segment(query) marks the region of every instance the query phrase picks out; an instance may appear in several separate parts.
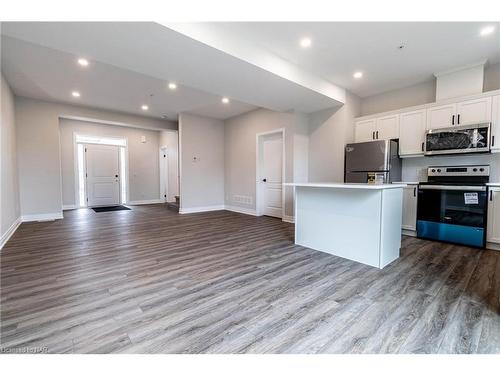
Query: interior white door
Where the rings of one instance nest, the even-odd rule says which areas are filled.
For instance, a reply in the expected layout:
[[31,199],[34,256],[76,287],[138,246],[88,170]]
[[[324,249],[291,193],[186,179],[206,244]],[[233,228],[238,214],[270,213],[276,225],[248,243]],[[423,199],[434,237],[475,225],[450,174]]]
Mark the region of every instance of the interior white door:
[[282,218],[282,192],[283,144],[282,133],[265,136],[262,140],[261,148],[262,148],[261,156],[260,175],[262,187],[262,214],[269,216]]
[[465,101],[457,103],[457,124],[462,125],[482,123],[491,122],[492,97],[487,97],[483,98]]
[[85,146],[86,168],[87,192],[87,205],[91,207],[96,206],[103,206],[116,205],[120,204],[120,182],[119,173],[120,169],[119,162],[119,147],[108,145],[93,145],[89,144]]

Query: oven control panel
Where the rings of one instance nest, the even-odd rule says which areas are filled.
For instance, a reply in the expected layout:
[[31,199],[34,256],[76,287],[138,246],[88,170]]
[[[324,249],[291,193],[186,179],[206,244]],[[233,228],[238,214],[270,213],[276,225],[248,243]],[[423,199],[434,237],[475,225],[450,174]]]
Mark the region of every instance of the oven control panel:
[[472,166],[436,166],[428,167],[427,172],[427,176],[489,176],[490,172],[490,165],[474,165]]

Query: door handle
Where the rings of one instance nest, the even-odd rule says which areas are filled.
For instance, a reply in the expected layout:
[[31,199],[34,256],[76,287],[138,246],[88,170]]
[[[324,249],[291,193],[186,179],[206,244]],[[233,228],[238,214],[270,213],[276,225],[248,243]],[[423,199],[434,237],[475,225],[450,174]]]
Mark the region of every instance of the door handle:
[[454,123],[455,115],[452,115],[452,125],[454,125]]
[[423,153],[424,149],[424,142],[422,142],[421,146],[421,150]]
[[495,140],[495,136],[493,134],[492,139],[491,146],[494,147]]
[[414,188],[414,192],[413,190],[414,197],[416,197],[416,192],[417,188],[415,186]]
[[265,178],[261,180],[264,182],[267,182],[267,179]]
[[376,139],[379,139],[379,134],[378,136],[379,132],[377,129],[376,134]]
[[375,131],[373,131],[372,134],[372,139],[375,139]]
[[490,192],[490,197],[489,195],[490,201],[493,201],[493,194],[492,196],[493,191],[491,189]]
[[457,124],[460,124],[460,114],[458,114],[457,117]]

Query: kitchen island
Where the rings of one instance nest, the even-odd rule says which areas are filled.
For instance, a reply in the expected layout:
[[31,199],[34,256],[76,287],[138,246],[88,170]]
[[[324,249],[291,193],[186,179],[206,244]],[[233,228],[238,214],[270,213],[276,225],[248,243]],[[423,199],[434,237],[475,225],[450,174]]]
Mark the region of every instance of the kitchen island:
[[381,269],[399,257],[401,242],[402,207],[403,191],[405,184],[385,184],[377,185],[373,184],[341,183],[288,183],[284,186],[295,186],[295,243],[307,247],[376,267]]

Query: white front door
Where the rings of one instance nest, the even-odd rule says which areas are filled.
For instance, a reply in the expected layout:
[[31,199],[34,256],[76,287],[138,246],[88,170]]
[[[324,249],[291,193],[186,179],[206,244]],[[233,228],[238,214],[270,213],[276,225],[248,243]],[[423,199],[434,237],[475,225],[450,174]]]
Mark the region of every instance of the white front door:
[[265,215],[282,218],[282,190],[283,146],[283,142],[282,133],[263,136],[261,147],[261,155],[260,176],[262,188],[262,209],[261,213]]
[[120,182],[119,173],[120,169],[119,160],[119,147],[107,145],[95,145],[85,144],[87,196],[87,205],[91,207],[94,206],[99,206],[120,205]]

